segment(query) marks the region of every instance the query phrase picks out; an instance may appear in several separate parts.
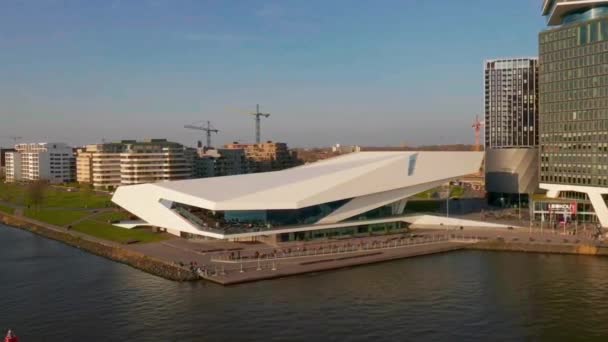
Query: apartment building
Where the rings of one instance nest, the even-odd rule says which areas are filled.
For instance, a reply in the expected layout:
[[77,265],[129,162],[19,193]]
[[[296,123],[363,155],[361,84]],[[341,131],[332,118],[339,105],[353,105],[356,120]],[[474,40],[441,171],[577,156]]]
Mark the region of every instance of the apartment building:
[[79,182],[92,184],[96,188],[113,189],[121,185],[127,185],[193,178],[193,162],[195,151],[175,142],[170,142],[165,139],[151,139],[142,141],[130,140],[124,140],[114,143],[88,145],[77,152],[77,176]]
[[485,109],[485,169],[486,189],[488,193],[488,200],[491,204],[501,206],[526,206],[530,195],[538,189],[538,89],[538,58],[517,57],[513,58],[494,59],[486,61],[484,69]]
[[249,163],[243,149],[227,149],[223,148],[217,149],[198,148],[197,151],[197,155],[194,161],[194,177],[198,178],[244,174],[249,173]]
[[27,181],[47,181],[51,183],[67,183],[75,181],[75,161],[73,149],[69,146],[63,143],[30,143],[15,145],[15,151],[5,153],[6,182]]
[[292,167],[298,165],[299,163],[296,152],[289,150],[286,143],[267,141],[266,143],[252,144],[244,144],[236,142],[225,145],[225,149],[242,149],[249,163],[250,172],[264,172],[280,170]]
[[15,149],[11,148],[0,148],[0,177],[4,177],[6,173],[5,174],[6,166],[6,154],[10,152],[15,152]]
[[121,184],[121,157],[120,155],[124,148],[123,143],[106,143],[102,144],[93,144],[77,150],[76,164],[77,168],[77,181],[80,183],[86,183],[91,184],[96,188],[114,189]]

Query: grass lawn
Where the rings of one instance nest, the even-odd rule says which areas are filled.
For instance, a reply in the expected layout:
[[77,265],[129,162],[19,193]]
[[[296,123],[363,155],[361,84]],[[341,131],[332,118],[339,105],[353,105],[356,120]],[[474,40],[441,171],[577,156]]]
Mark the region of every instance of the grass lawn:
[[119,211],[117,212],[104,212],[97,215],[93,218],[94,220],[103,222],[114,221],[120,221],[127,220],[132,216],[128,213],[123,211]]
[[110,202],[110,197],[106,195],[100,195],[92,192],[80,191],[70,192],[54,189],[48,189],[45,193],[45,197],[42,205],[48,207],[78,208],[105,208]]
[[[67,191],[47,186],[44,191],[44,199],[41,204],[41,207],[83,208],[102,208],[106,207],[111,203],[109,195],[95,193],[91,191],[83,190],[69,192]],[[27,184],[0,183],[0,199],[9,202],[19,205],[29,205]]]
[[59,226],[65,226],[74,222],[90,214],[89,212],[83,211],[56,210],[40,209],[27,209],[23,211],[25,216],[33,219]]
[[25,187],[17,184],[0,182],[0,200],[9,202],[20,205],[23,205],[25,200]]
[[72,230],[78,231],[102,239],[109,240],[121,243],[125,243],[131,240],[137,240],[141,242],[154,242],[166,239],[166,236],[152,232],[148,230],[138,229],[126,229],[113,226],[109,224],[91,220],[86,220],[72,227]]
[[5,212],[3,213],[12,214],[10,215],[14,214],[14,208],[9,207],[1,205],[0,206],[0,211]]

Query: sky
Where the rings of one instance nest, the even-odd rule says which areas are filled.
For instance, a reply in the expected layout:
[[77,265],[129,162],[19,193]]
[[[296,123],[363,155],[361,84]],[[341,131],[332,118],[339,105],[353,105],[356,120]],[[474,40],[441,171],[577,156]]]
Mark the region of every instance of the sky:
[[305,0],[118,0],[96,1],[48,0],[0,0],[0,145],[12,145],[11,136],[22,136],[22,142],[53,141],[78,145],[125,139],[165,138],[192,146],[203,137],[202,132],[184,129],[184,125],[210,120],[220,132],[213,137],[215,146],[233,141],[252,142],[255,136],[253,112],[257,103],[272,116],[262,121],[262,140],[284,141],[293,147],[329,146],[337,143],[380,146],[462,143],[474,143],[472,124],[476,115],[483,116],[483,61],[490,58],[537,55],[537,38],[545,23],[540,14],[541,0]]

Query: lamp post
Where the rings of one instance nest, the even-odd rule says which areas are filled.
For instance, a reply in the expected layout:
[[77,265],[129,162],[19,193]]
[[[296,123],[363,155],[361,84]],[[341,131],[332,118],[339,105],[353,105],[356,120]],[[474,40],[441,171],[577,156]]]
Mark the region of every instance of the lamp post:
[[519,190],[518,192],[518,213],[519,219],[521,222],[521,194]]
[[446,217],[450,218],[449,217],[449,203],[450,195],[451,185],[451,181],[449,181],[448,184],[447,194],[446,201]]

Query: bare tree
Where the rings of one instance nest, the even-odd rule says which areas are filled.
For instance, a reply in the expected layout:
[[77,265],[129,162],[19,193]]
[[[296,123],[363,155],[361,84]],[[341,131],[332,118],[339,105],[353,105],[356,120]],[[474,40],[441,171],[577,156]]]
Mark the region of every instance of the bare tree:
[[28,205],[35,207],[39,207],[44,201],[45,193],[47,189],[47,184],[42,181],[36,181],[28,184],[26,191],[27,199],[28,201]]

